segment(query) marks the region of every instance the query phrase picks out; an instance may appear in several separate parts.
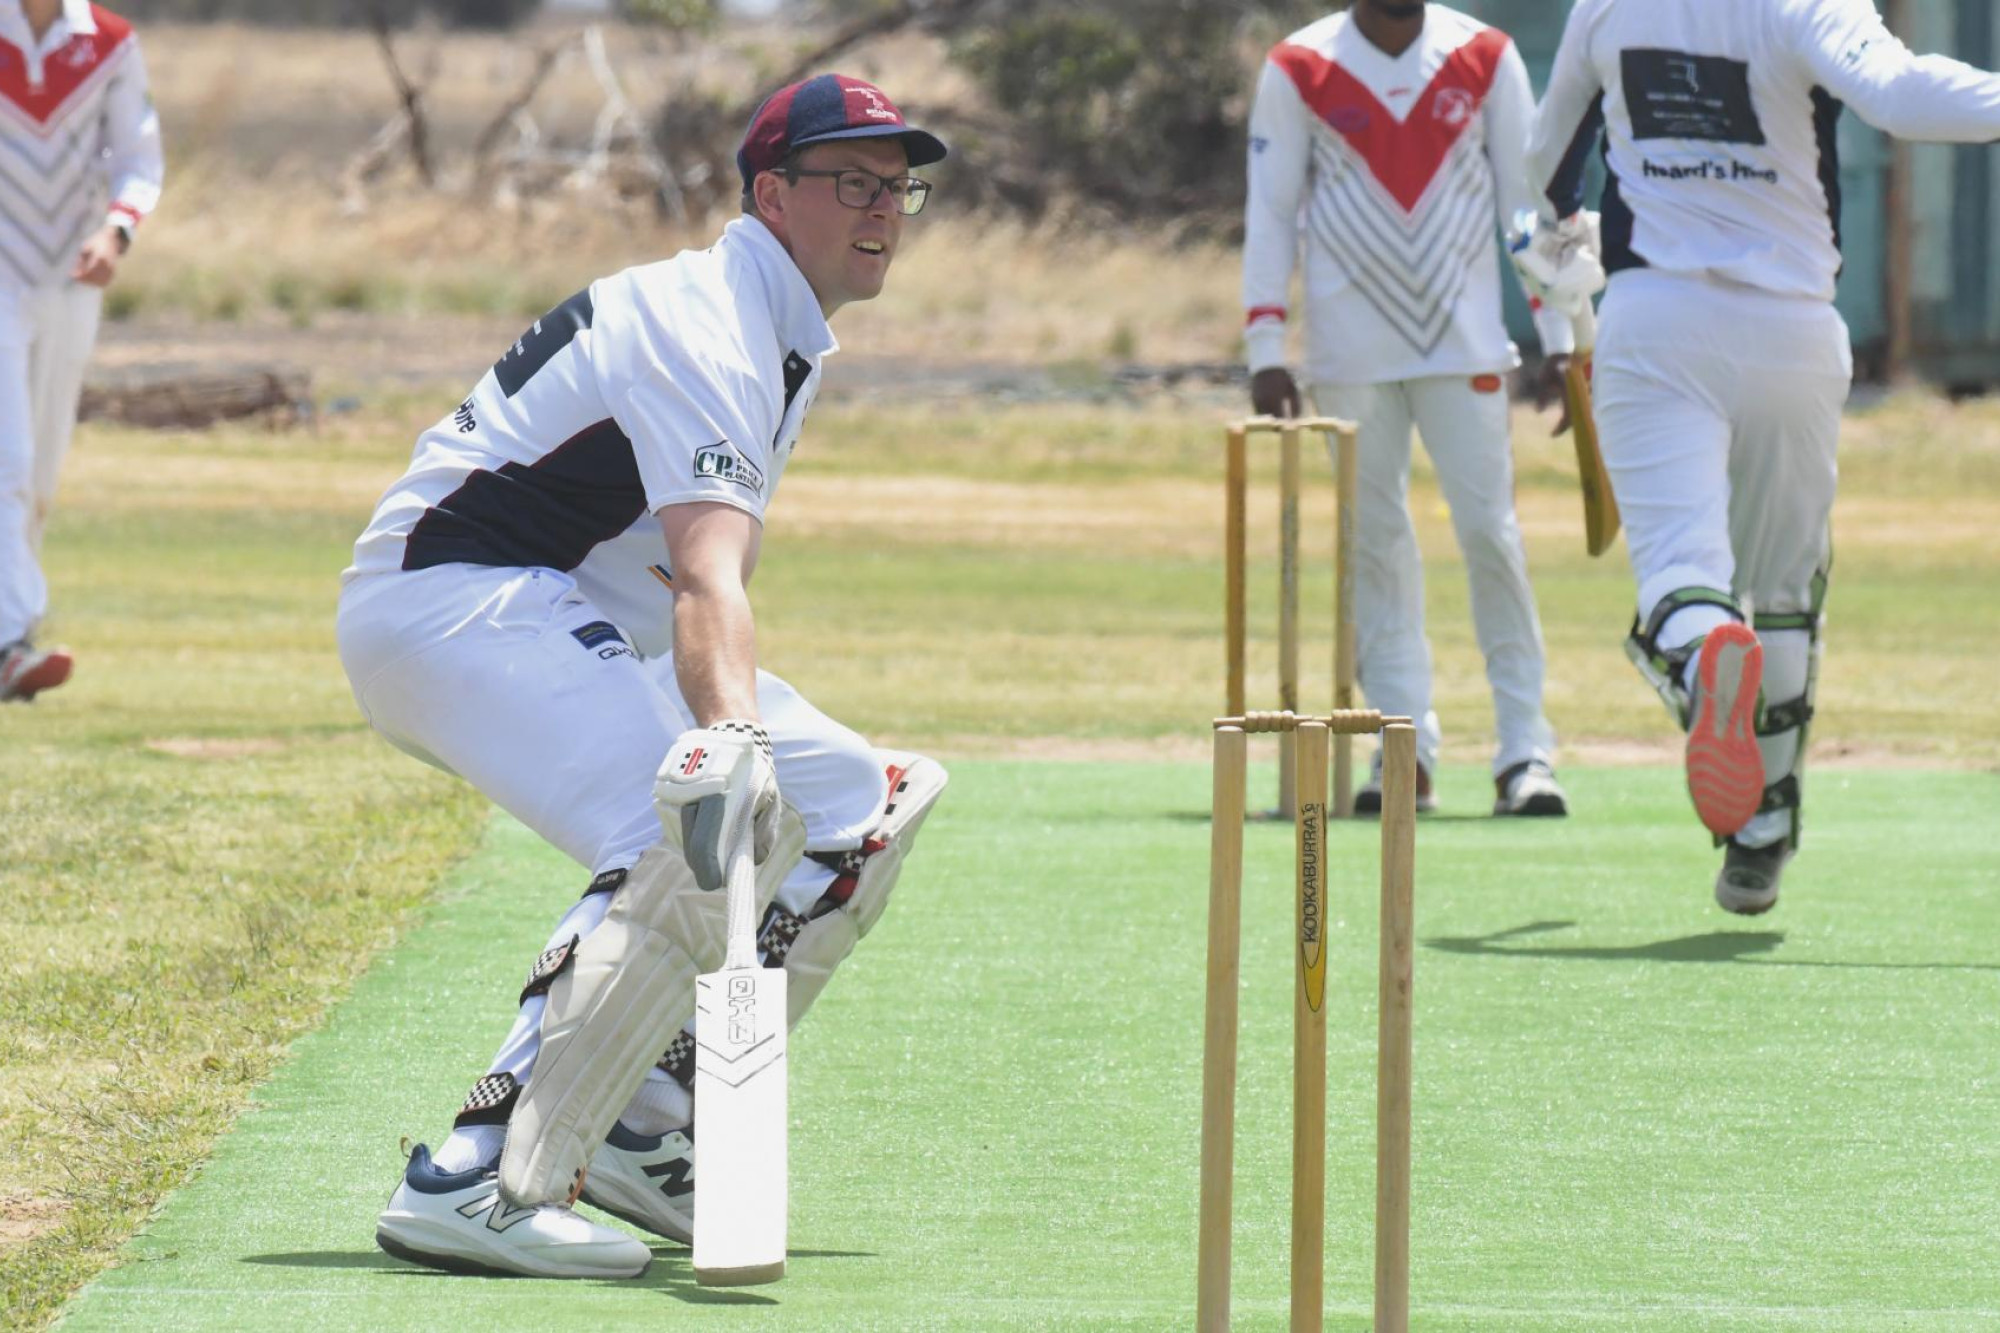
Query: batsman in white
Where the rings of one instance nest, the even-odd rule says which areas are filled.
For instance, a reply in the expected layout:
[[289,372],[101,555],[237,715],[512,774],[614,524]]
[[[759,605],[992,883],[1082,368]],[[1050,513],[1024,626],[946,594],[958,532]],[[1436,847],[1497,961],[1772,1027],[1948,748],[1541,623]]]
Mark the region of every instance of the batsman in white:
[[136,37],[128,21],[85,0],[0,0],[0,701],[26,700],[69,679],[73,663],[66,649],[36,646],[33,638],[48,609],[48,588],[39,560],[44,530],[74,426],[84,371],[96,337],[103,290],[110,284],[138,226],[158,202],[164,175],[160,134]]
[[1687,780],[1698,816],[1726,851],[1714,895],[1732,913],[1759,914],[1775,904],[1782,870],[1799,843],[1802,766],[1814,695],[1828,576],[1838,428],[1852,373],[1848,330],[1833,305],[1841,245],[1835,127],[1844,103],[1875,127],[1900,137],[1973,142],[2000,139],[2000,77],[1941,56],[1913,56],[1865,0],[1579,0],[1572,9],[1533,133],[1529,162],[1547,219],[1572,215],[1581,203],[1585,160],[1603,135],[1607,179],[1601,208],[1602,266],[1610,275],[1602,308],[1594,387],[1601,444],[1628,538],[1638,600],[1627,651],[1686,731]]
[[[1288,293],[1303,233],[1307,381],[1317,410],[1358,422],[1355,617],[1359,678],[1371,706],[1418,719],[1419,809],[1434,808],[1431,784],[1441,742],[1424,621],[1423,568],[1407,497],[1413,425],[1435,464],[1466,566],[1474,625],[1496,709],[1495,815],[1561,816],[1568,804],[1552,768],[1555,738],[1543,712],[1544,647],[1514,503],[1506,374],[1520,363],[1503,323],[1495,233],[1532,200],[1523,164],[1533,97],[1523,60],[1506,34],[1445,6],[1414,0],[1356,0],[1352,7],[1302,28],[1272,50],[1263,68],[1251,117],[1243,267],[1245,344],[1256,412],[1296,416],[1302,396],[1285,360]],[[1538,307],[1535,320],[1546,352],[1567,354],[1575,344],[1567,316]],[[1357,812],[1380,811],[1380,752],[1372,778],[1355,797]]]
[[[591,873],[588,890],[563,916],[530,972],[513,1028],[434,1157],[419,1145],[377,1226],[388,1252],[441,1269],[560,1276],[636,1276],[650,1260],[648,1245],[571,1211],[577,1196],[653,1234],[687,1242],[691,1232],[695,978],[723,962],[723,832],[753,805],[763,963],[785,969],[794,1024],[882,910],[916,830],[946,782],[934,761],[876,750],[759,668],[748,584],[757,562],[764,515],[836,344],[827,319],[845,304],[875,297],[929,185],[908,173],[947,152],[869,83],[826,73],[775,92],[754,116],[738,153],[744,210],[711,247],[599,280],[538,321],[417,445],[410,470],[385,494],[344,578],[338,618],[339,651],[363,713],[399,749],[465,778]],[[721,792],[699,784],[714,773],[743,775]]]

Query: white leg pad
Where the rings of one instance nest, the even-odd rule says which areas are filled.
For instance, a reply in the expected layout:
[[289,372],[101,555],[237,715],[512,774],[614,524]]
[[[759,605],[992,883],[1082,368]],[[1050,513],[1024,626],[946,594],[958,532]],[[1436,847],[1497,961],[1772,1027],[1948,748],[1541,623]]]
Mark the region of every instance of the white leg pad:
[[884,753],[891,772],[890,796],[881,824],[848,863],[855,866],[853,887],[845,902],[805,921],[782,956],[788,984],[788,1026],[794,1028],[826,986],[834,970],[880,919],[907,855],[924,820],[948,784],[948,774],[942,766],[923,756]]
[[[541,1020],[539,1052],[511,1116],[500,1166],[501,1191],[518,1207],[572,1202],[581,1190],[586,1164],[661,1053],[694,1013],[696,975],[720,967],[725,952],[726,894],[701,892],[678,847],[662,843],[647,850],[616,892],[603,921],[577,944],[569,963],[549,986]],[[768,903],[805,848],[804,822],[788,806],[782,814],[778,842],[757,875],[758,910]]]

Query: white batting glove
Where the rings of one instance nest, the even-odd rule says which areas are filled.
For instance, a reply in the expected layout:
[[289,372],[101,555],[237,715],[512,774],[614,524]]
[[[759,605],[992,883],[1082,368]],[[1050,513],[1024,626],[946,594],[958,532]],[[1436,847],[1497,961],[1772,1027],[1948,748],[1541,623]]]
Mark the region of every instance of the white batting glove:
[[729,851],[746,832],[751,837],[755,861],[765,861],[775,840],[781,806],[770,739],[764,728],[754,721],[730,719],[684,733],[673,745],[655,780],[654,803],[668,837],[678,841],[700,889],[713,892],[723,888]]
[[1516,217],[1508,239],[1509,254],[1526,287],[1549,307],[1574,317],[1607,282],[1601,260],[1598,215],[1587,210],[1580,211],[1552,226],[1543,225],[1533,212],[1524,210]]

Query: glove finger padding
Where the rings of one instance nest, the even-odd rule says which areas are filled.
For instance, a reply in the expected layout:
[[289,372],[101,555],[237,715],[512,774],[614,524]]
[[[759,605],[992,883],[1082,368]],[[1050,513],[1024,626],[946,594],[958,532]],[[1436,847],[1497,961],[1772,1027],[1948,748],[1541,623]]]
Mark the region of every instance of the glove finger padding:
[[748,824],[757,861],[767,861],[776,838],[780,801],[769,737],[761,725],[751,721],[731,719],[686,732],[675,742],[657,775],[654,790],[655,805],[668,839],[678,842],[701,889],[713,893],[723,888],[727,853]]

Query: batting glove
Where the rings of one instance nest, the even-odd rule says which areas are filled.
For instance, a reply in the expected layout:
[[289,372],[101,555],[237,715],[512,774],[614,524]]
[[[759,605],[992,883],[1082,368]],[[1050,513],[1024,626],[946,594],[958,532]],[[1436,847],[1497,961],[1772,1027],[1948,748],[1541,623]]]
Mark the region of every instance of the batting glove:
[[708,892],[723,889],[728,854],[739,838],[751,837],[755,861],[766,860],[776,837],[781,806],[770,738],[760,723],[731,719],[684,733],[673,745],[656,778],[653,801],[669,839],[678,841],[700,888]]

